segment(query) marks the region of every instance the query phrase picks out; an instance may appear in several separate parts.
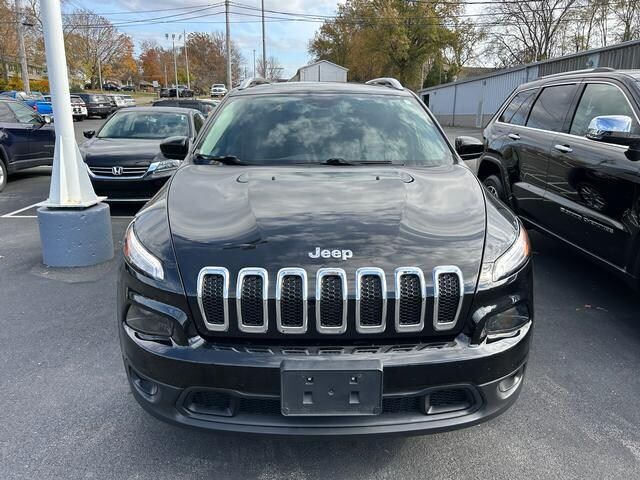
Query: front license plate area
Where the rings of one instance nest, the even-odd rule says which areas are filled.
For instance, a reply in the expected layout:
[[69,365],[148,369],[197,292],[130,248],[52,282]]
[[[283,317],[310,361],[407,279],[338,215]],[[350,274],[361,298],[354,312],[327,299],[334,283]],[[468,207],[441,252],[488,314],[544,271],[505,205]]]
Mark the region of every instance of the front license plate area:
[[380,361],[359,360],[343,361],[319,360],[286,360],[281,363],[281,413],[286,416],[352,416],[379,415],[382,411],[383,368]]

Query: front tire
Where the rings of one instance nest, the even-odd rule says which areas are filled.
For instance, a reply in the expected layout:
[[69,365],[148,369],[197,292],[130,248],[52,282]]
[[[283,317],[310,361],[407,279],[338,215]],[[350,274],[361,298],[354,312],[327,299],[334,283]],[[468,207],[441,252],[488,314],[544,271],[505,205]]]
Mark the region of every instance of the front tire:
[[495,175],[490,175],[482,181],[488,191],[494,196],[503,202],[507,201],[504,187],[501,180]]
[[2,192],[6,185],[8,176],[8,172],[5,163],[1,157],[0,159],[0,192]]

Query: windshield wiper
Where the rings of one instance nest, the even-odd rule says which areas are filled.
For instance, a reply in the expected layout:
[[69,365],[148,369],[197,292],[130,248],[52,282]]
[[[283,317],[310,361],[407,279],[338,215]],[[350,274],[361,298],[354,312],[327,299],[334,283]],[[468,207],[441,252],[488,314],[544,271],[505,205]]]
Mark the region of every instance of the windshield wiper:
[[226,165],[246,165],[238,157],[231,155],[218,156],[202,154],[203,153],[196,153],[194,156],[194,160],[202,162],[217,162]]
[[382,161],[374,160],[352,161],[346,160],[342,158],[330,158],[320,163],[326,165],[342,165],[346,166],[353,165],[390,165],[388,164],[404,165],[400,163],[395,163],[389,160],[380,160]]

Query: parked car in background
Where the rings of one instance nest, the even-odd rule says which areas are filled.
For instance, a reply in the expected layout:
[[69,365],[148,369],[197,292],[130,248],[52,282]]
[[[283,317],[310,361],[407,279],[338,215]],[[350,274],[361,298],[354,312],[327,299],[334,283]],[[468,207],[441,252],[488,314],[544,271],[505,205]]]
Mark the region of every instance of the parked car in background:
[[169,88],[161,88],[159,92],[159,97],[162,98],[167,98],[171,95],[170,94]]
[[120,95],[122,99],[124,102],[125,106],[129,107],[133,107],[137,106],[136,100],[130,95],[126,94],[122,94],[124,95]]
[[122,108],[123,108],[128,106],[126,101],[125,100],[122,95],[112,94],[108,94],[104,96],[108,97],[111,101],[113,106],[113,104],[115,104],[115,108],[116,110]]
[[110,99],[103,94],[89,93],[72,93],[81,98],[85,103],[88,113],[88,117],[97,116],[105,119],[112,111],[112,105]]
[[44,96],[39,92],[33,92],[29,94],[22,91],[6,91],[1,93],[1,95],[21,101],[25,103],[35,111],[41,115],[53,116],[53,111],[52,104],[45,100]]
[[0,192],[5,186],[9,175],[19,170],[32,167],[52,164],[55,144],[55,131],[50,122],[50,117],[41,115],[21,101],[0,96]]
[[[70,100],[72,111],[73,119],[77,121],[83,121],[88,115],[86,106],[83,100],[79,96],[75,95],[71,95]],[[45,101],[51,102],[51,95],[44,95]]]
[[559,239],[626,278],[632,285],[640,287],[640,152],[640,71],[616,71],[605,67],[592,70],[552,75],[518,87],[492,119],[484,131],[486,152],[479,162],[478,175],[490,192],[512,207],[517,214],[535,228]]
[[120,110],[113,114],[98,131],[88,130],[83,133],[88,140],[79,147],[88,169],[96,194],[107,196],[109,201],[146,201],[153,196],[181,164],[181,160],[161,155],[160,146],[166,138],[177,136],[193,140],[206,121],[201,113],[192,109],[148,107],[134,107]]
[[135,92],[136,90],[135,86],[133,85],[124,85],[121,89],[122,91],[126,91]]
[[156,107],[172,107],[191,108],[199,110],[205,117],[209,115],[219,105],[220,101],[214,100],[192,99],[166,99],[153,102],[152,106]]
[[210,96],[213,97],[221,97],[225,96],[228,92],[227,88],[226,88],[225,84],[213,84],[210,90]]
[[118,85],[113,83],[106,83],[104,84],[103,85],[103,90],[106,91],[120,91],[121,89],[122,88]]

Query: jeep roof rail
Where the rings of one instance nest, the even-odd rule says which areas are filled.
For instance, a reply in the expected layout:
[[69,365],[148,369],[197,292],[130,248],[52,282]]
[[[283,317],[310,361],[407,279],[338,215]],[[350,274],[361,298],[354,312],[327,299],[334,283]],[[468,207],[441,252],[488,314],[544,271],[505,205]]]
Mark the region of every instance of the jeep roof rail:
[[259,85],[268,84],[272,83],[271,82],[261,77],[251,77],[244,80],[243,80],[238,88],[239,90],[243,90],[249,88]]
[[388,87],[398,90],[404,90],[404,88],[400,82],[397,79],[389,77],[381,77],[383,78],[378,78],[370,80],[365,83],[367,85],[376,85]]
[[616,69],[609,67],[596,67],[598,68],[584,69],[562,72],[546,75],[539,78],[549,78],[566,76],[574,74],[597,73],[611,72],[615,72]]

